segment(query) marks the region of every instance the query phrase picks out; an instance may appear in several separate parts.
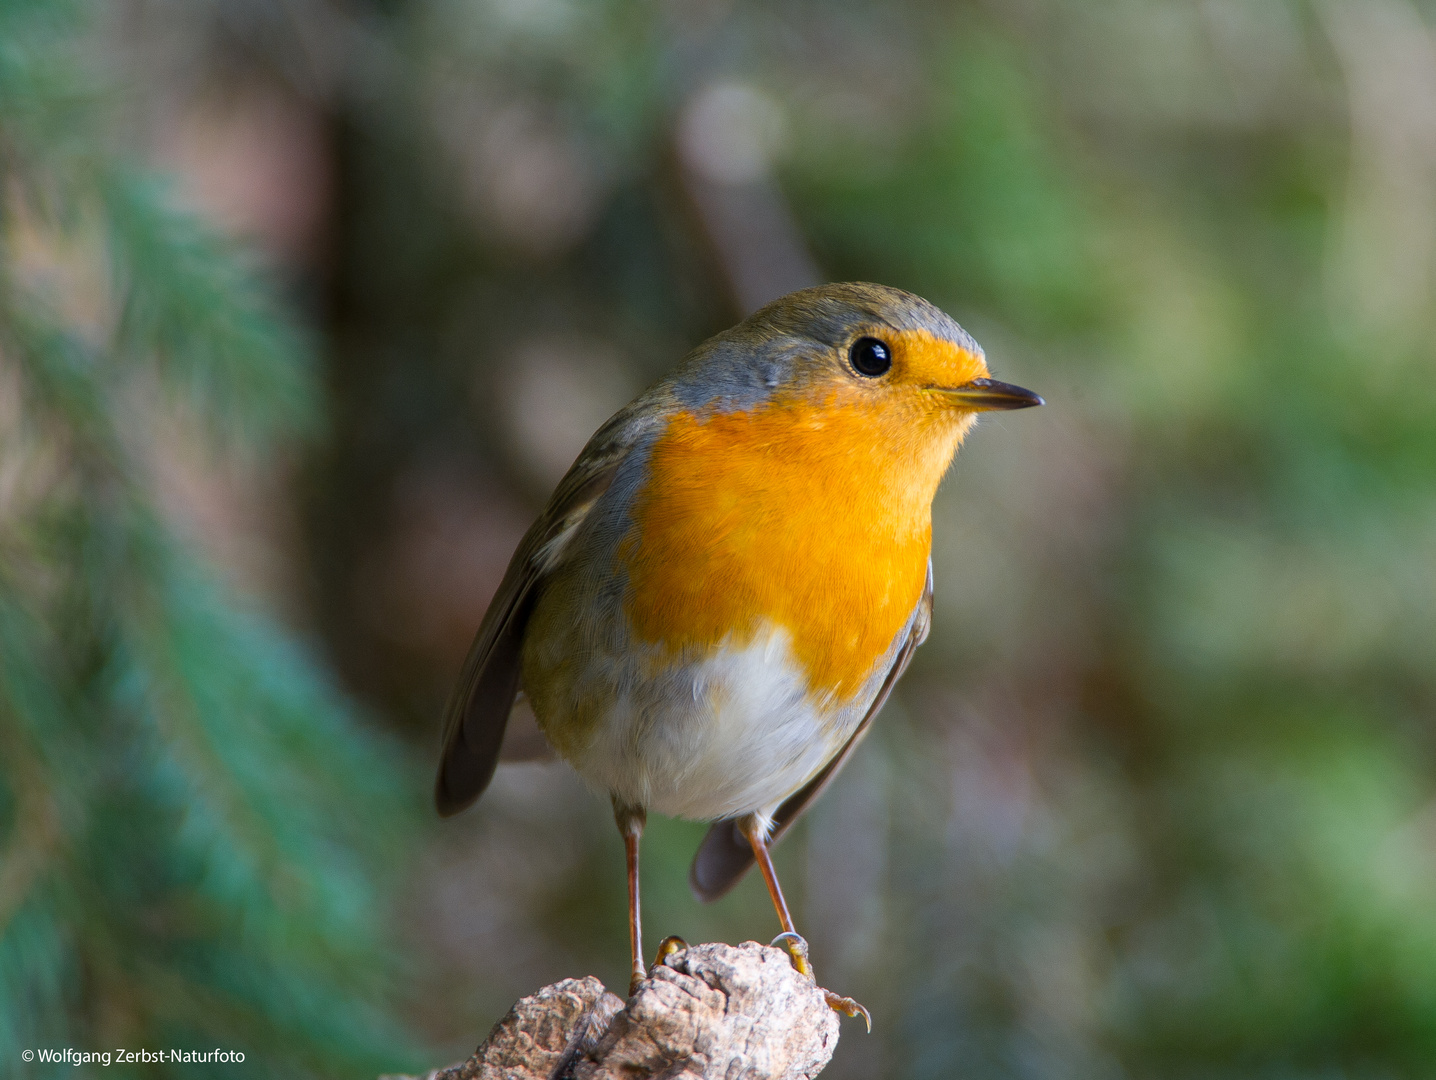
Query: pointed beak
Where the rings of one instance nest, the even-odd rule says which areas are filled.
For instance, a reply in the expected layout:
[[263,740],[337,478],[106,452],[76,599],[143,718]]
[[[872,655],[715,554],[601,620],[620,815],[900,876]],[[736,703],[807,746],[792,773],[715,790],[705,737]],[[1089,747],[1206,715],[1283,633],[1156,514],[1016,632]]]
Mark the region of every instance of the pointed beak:
[[1042,397],[1031,391],[1017,386],[986,378],[977,378],[961,386],[943,390],[947,395],[962,407],[974,411],[1003,411],[1039,406],[1045,403]]

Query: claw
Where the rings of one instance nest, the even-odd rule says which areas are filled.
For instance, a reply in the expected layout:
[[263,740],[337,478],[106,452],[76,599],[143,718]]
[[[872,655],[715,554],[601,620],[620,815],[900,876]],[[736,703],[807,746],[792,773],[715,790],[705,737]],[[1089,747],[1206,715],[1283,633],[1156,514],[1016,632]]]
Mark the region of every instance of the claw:
[[801,974],[816,982],[815,975],[809,959],[809,947],[804,938],[792,931],[785,931],[773,939],[769,946],[783,949],[789,953],[795,969]]
[[839,995],[829,990],[823,990],[827,1005],[834,1010],[854,1018],[860,1016],[864,1019],[868,1034],[872,1029],[872,1023],[869,1011],[855,999]]
[[688,949],[688,944],[683,938],[671,934],[660,942],[654,962],[654,967],[662,965],[670,955]]
[[[796,970],[816,984],[816,977],[809,959],[809,948],[806,941],[797,933],[789,931],[779,935],[770,943],[772,947],[782,948],[789,953]],[[871,1015],[867,1009],[853,998],[842,996],[824,988],[823,992],[827,1005],[834,1010],[854,1018],[861,1016],[864,1020],[869,1034],[872,1029]]]

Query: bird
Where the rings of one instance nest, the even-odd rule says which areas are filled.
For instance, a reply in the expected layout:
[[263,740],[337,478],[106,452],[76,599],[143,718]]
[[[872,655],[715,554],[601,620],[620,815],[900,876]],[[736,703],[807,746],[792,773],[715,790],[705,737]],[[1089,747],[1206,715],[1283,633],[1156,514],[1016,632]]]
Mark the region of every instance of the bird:
[[[781,297],[703,343],[593,435],[517,548],[476,634],[446,709],[434,799],[440,815],[453,816],[479,799],[495,772],[510,715],[528,707],[550,746],[594,788],[608,795],[624,843],[629,893],[630,993],[646,978],[640,921],[639,849],[648,812],[712,823],[691,864],[690,886],[704,902],[721,897],[757,863],[783,930],[776,939],[801,973],[813,977],[807,947],[794,925],[769,853],[853,753],[929,630],[932,615],[931,506],[940,482],[979,413],[1042,405],[1039,394],[991,378],[982,347],[949,315],[912,293],[874,283],[818,285]],[[830,1007],[872,1021],[857,1001],[825,990]],[[684,944],[672,936],[659,949],[659,961]]]

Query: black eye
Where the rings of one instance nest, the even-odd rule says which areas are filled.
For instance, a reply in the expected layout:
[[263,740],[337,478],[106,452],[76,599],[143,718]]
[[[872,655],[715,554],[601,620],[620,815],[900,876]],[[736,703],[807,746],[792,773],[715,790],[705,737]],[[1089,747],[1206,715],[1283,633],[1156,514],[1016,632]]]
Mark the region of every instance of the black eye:
[[873,337],[865,337],[857,340],[850,348],[850,361],[854,369],[863,376],[876,377],[883,375],[890,369],[892,362],[890,348],[883,342]]

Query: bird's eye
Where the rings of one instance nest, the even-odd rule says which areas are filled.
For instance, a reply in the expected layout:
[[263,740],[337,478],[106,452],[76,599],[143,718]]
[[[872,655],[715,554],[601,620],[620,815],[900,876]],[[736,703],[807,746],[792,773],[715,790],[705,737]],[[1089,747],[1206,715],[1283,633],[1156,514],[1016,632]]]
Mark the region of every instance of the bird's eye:
[[850,361],[855,371],[867,377],[877,377],[886,373],[892,365],[892,358],[890,348],[883,341],[870,337],[863,337],[854,342],[850,349]]

